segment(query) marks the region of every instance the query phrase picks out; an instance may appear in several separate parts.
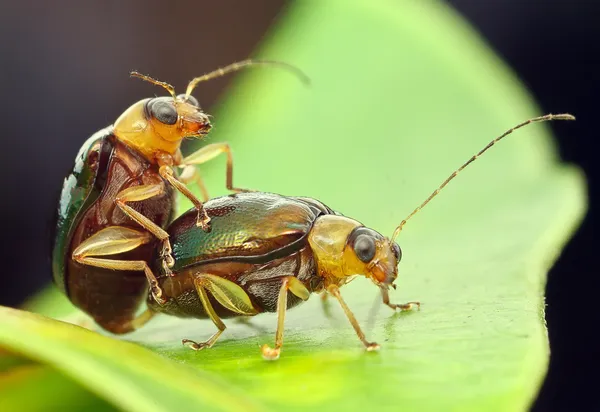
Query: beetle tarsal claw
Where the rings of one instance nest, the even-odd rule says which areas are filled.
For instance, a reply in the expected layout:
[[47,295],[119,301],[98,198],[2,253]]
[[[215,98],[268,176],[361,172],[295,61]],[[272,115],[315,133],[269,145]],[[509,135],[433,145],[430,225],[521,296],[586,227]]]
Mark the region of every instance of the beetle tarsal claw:
[[416,310],[420,310],[421,303],[416,301],[412,301],[414,302],[410,302],[403,304],[397,304],[395,305],[396,309],[400,309],[402,311],[409,311],[413,309],[415,307],[418,309]]
[[202,228],[203,231],[208,233],[212,230],[211,223],[211,219],[208,215],[199,213],[198,216],[196,224],[197,226]]
[[279,358],[281,349],[279,348],[272,348],[266,344],[265,344],[260,347],[262,348],[261,349],[262,355],[265,360],[276,360]]
[[172,250],[169,239],[168,238],[163,241],[163,243],[162,248],[160,252],[160,256],[163,262],[163,266],[166,266],[163,268],[167,269],[167,273],[172,276],[169,269],[173,267],[175,263],[174,259],[172,256]]
[[193,350],[198,351],[211,346],[206,342],[199,343],[192,340],[187,339],[183,339],[182,342],[183,345]]
[[152,295],[155,301],[160,305],[164,305],[167,301],[167,299],[163,297],[163,294],[161,289],[156,285],[152,285]]
[[380,345],[375,342],[370,342],[366,345],[365,350],[369,352],[375,351],[379,351],[380,347]]

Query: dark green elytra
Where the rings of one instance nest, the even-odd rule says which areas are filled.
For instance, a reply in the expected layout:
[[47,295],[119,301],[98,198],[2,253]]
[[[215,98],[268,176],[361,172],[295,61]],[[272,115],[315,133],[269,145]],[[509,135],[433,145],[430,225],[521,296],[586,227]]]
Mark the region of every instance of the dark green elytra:
[[56,223],[53,227],[54,232],[52,236],[53,244],[52,255],[52,265],[53,279],[62,292],[66,294],[65,271],[67,252],[73,232],[80,220],[83,212],[99,197],[103,186],[102,180],[106,178],[105,173],[112,148],[112,144],[106,137],[113,135],[110,127],[99,131],[93,135],[84,143],[76,157],[74,167],[64,180],[56,213]]
[[182,215],[171,224],[170,237],[176,264],[172,271],[177,272],[189,266],[202,262],[238,258],[244,261],[259,260],[264,256],[291,245],[305,236],[310,230],[317,216],[323,213],[332,213],[332,211],[320,203],[311,199],[289,198],[267,193],[255,193],[249,192],[212,199],[204,205],[211,219],[212,229],[208,234],[195,225],[197,214],[193,210]]

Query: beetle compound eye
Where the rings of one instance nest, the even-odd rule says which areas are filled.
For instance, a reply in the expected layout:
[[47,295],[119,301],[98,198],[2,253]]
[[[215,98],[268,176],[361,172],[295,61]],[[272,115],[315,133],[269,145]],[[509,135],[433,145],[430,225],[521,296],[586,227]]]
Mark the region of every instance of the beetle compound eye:
[[360,235],[355,239],[354,246],[354,250],[357,256],[361,261],[366,263],[371,261],[375,255],[376,249],[375,242],[373,238],[367,235]]
[[185,94],[181,94],[177,96],[177,98],[190,104],[194,106],[199,108],[199,103],[195,97],[191,95],[187,96],[187,98]]
[[164,124],[171,125],[175,124],[177,122],[178,116],[177,112],[175,108],[170,102],[162,101],[158,100],[158,101],[151,102],[150,108],[150,113],[153,117],[159,121]]
[[397,243],[393,243],[392,246],[392,250],[397,261],[398,262],[400,261],[402,257],[402,253],[400,248],[398,244]]

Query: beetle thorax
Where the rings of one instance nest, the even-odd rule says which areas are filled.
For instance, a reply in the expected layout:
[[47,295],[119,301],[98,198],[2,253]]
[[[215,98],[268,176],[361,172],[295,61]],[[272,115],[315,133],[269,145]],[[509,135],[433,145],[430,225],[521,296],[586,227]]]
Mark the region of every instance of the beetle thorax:
[[323,277],[325,282],[325,286],[332,284],[341,284],[345,283],[348,277],[355,275],[348,266],[346,254],[347,239],[350,233],[357,227],[362,226],[359,222],[342,216],[332,215],[324,215],[317,218],[309,234],[308,240],[314,254],[319,276]]

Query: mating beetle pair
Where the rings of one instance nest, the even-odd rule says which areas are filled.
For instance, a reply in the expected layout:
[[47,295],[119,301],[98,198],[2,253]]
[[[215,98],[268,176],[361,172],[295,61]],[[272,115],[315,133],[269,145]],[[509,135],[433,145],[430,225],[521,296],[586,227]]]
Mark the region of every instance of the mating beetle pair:
[[[367,350],[378,349],[377,343],[367,341],[354,316],[342,298],[339,288],[355,275],[365,275],[380,288],[384,303],[394,309],[408,310],[419,303],[415,302],[400,305],[389,303],[388,288],[394,285],[401,253],[395,240],[405,223],[424,206],[463,169],[502,138],[516,129],[532,122],[574,119],[569,115],[548,115],[528,120],[495,139],[457,170],[398,226],[391,238],[387,238],[351,219],[341,216],[315,199],[286,197],[267,193],[241,193],[211,200],[203,204],[193,196],[184,183],[195,180],[203,186],[192,164],[202,163],[223,152],[228,154],[227,187],[233,190],[231,155],[228,145],[209,145],[184,160],[179,151],[179,143],[185,137],[202,137],[210,128],[210,122],[190,94],[197,83],[253,63],[246,61],[195,79],[191,82],[185,95],[176,96],[171,86],[144,76],[136,75],[166,88],[172,97],[141,100],[125,112],[112,127],[94,135],[80,151],[74,171],[65,182],[59,210],[53,257],[54,280],[76,305],[89,314],[104,328],[114,333],[125,333],[140,327],[158,312],[178,316],[210,318],[218,328],[218,332],[201,344],[184,339],[193,349],[211,347],[226,327],[220,318],[255,315],[267,311],[279,313],[275,347],[262,346],[263,357],[276,359],[281,349],[285,311],[306,299],[314,292],[326,292],[336,297]],[[172,222],[175,189],[191,199],[195,207]],[[147,310],[139,316],[135,315],[150,284]],[[185,168],[179,178],[172,170],[173,165]]]

